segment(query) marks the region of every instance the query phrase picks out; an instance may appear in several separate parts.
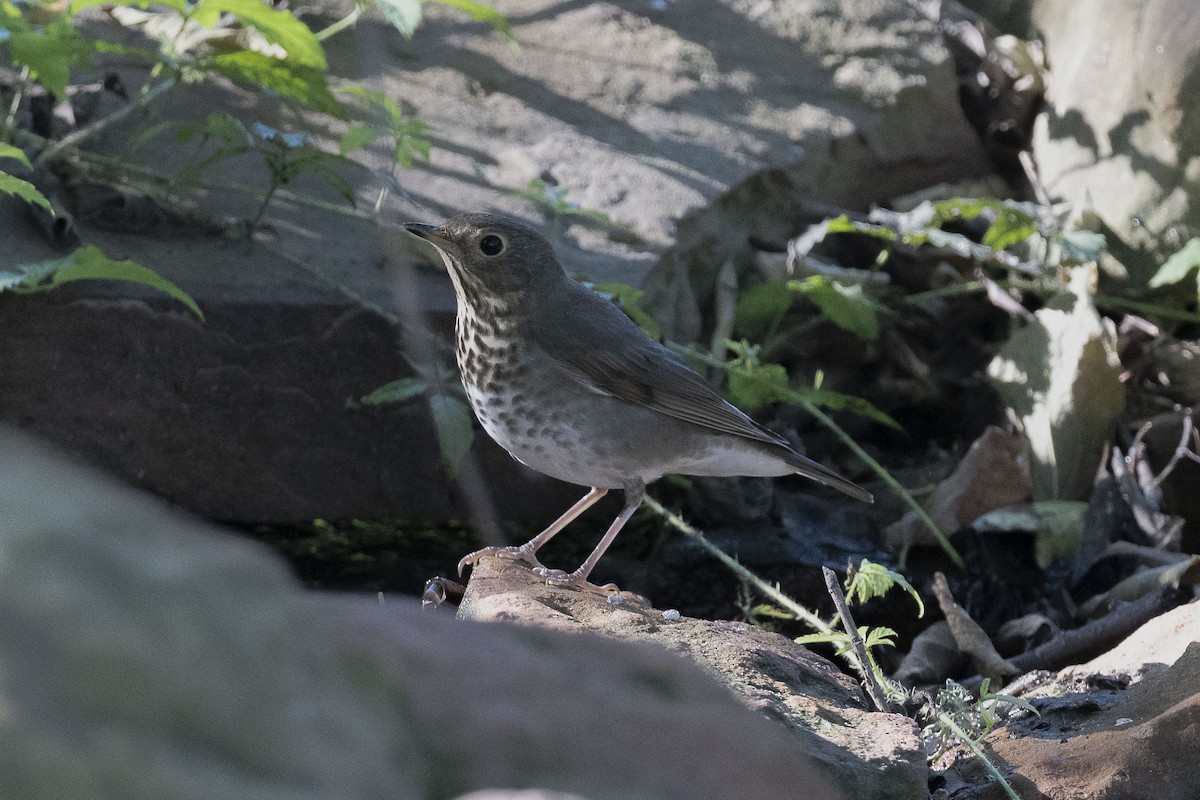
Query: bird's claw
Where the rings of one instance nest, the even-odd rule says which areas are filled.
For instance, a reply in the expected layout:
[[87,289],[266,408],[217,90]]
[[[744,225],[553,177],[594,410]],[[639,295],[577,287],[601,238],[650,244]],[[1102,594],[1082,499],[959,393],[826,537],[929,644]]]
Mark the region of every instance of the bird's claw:
[[534,551],[523,546],[489,546],[473,552],[463,557],[458,564],[458,575],[461,576],[467,566],[474,566],[482,557],[492,555],[506,560],[520,562],[528,565],[536,571],[540,569],[547,569],[537,557]]
[[568,573],[562,570],[541,567],[533,569],[534,574],[544,579],[548,585],[578,588],[587,591],[607,596],[620,593],[619,587],[613,583],[606,584],[602,586],[591,583],[581,576],[575,573]]

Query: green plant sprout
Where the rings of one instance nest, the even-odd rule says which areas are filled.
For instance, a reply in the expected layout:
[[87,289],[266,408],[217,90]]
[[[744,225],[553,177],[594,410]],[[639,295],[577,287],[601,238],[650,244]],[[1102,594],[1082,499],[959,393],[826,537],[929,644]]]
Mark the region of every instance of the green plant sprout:
[[548,216],[552,227],[556,233],[560,233],[572,219],[583,219],[605,226],[612,226],[611,218],[601,212],[582,208],[579,204],[567,200],[568,191],[566,187],[551,183],[539,177],[531,180],[525,189],[515,192],[516,195],[534,203]]

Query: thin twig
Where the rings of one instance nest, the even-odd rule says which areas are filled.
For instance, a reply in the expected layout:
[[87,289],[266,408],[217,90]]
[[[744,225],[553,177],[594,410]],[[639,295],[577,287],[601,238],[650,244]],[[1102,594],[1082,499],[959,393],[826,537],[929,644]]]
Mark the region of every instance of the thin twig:
[[1051,207],[1052,203],[1038,173],[1037,167],[1028,151],[1022,149],[1018,154],[1018,159],[1033,190],[1036,199],[1039,205],[1045,207]]
[[[1180,441],[1168,462],[1158,475],[1154,476],[1151,482],[1154,487],[1158,487],[1171,473],[1182,458],[1191,454],[1189,445],[1195,429],[1191,410],[1189,407],[1184,413],[1182,425],[1183,431]],[[1147,422],[1147,428],[1151,423]],[[1139,431],[1139,437],[1143,431]]]
[[828,567],[821,567],[827,589],[835,605],[843,627],[848,635],[857,660],[860,677],[876,709],[881,712],[887,712],[891,710],[887,701],[887,694],[878,679],[871,659],[847,603],[836,573]]

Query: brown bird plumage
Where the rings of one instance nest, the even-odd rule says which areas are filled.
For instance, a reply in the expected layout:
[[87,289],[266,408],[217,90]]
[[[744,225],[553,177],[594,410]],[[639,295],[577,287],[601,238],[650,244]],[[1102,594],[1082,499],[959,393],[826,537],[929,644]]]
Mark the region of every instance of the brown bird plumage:
[[[794,451],[788,442],[722,399],[706,381],[673,352],[651,339],[613,304],[566,276],[546,238],[522,222],[487,214],[463,214],[438,227],[414,222],[404,227],[437,247],[454,283],[457,297],[456,358],[471,405],[486,432],[520,462],[551,476],[592,489],[545,531],[519,547],[485,548],[463,558],[459,570],[491,552],[524,561],[549,582],[615,592],[616,586],[597,587],[586,580],[596,563],[643,499],[645,485],[665,474],[779,476],[799,473],[869,503],[872,495],[831,470]],[[586,561],[571,574],[544,566],[536,556],[538,549],[610,489],[624,489],[627,504]]]

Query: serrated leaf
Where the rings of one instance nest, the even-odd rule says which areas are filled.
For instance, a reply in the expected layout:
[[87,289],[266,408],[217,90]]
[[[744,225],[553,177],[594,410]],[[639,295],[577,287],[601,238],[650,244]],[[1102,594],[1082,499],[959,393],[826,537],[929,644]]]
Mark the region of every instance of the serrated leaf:
[[851,583],[847,590],[847,599],[860,605],[871,599],[884,596],[895,586],[899,586],[913,598],[918,605],[919,617],[924,616],[924,604],[919,594],[903,575],[880,564],[863,559],[855,570]]
[[797,392],[815,404],[830,410],[839,411],[847,411],[872,420],[898,431],[904,430],[898,422],[869,401],[864,398],[824,389],[815,388]]
[[1150,288],[1157,288],[1178,282],[1185,278],[1194,269],[1200,267],[1200,236],[1189,240],[1182,248],[1167,259],[1148,283]]
[[252,27],[264,36],[268,41],[281,47],[287,54],[287,61],[293,64],[324,70],[327,66],[325,55],[320,43],[311,29],[289,11],[276,9],[258,0],[199,0],[190,15],[191,19],[206,27],[213,27],[223,13],[230,13],[245,25]]
[[406,38],[412,37],[422,18],[421,0],[375,0],[377,5],[391,24]]
[[4,142],[0,142],[0,159],[8,158],[13,159],[18,161],[28,168],[32,168],[32,164],[23,150],[15,146]]
[[339,150],[343,155],[370,145],[382,134],[380,130],[366,123],[356,123],[343,133],[339,140]]
[[825,315],[837,326],[867,341],[875,341],[879,335],[878,310],[880,306],[865,293],[861,285],[846,286],[815,274],[802,281],[789,281],[788,288],[811,299]]
[[727,394],[730,402],[736,406],[746,409],[755,409],[784,399],[790,389],[787,371],[781,364],[754,364],[747,366],[734,367],[729,370]]
[[322,69],[294,65],[261,53],[246,51],[219,54],[205,61],[213,70],[239,83],[266,88],[340,119],[346,118],[346,110],[329,89]]
[[392,381],[379,387],[359,399],[363,405],[374,406],[404,402],[420,395],[428,389],[428,383],[418,378],[408,377]]
[[753,340],[761,340],[773,328],[777,325],[792,304],[794,297],[783,285],[767,283],[752,287],[739,295],[736,302],[734,320],[734,331],[737,336]]
[[428,398],[439,443],[443,466],[451,477],[455,477],[462,457],[469,451],[474,439],[473,416],[466,404],[457,398],[443,394],[437,394]]
[[26,278],[16,290],[33,292],[50,290],[69,282],[95,279],[125,281],[140,284],[164,293],[182,303],[203,321],[204,315],[192,298],[177,286],[154,271],[131,260],[117,261],[110,259],[96,246],[88,245],[63,258],[21,266]]
[[30,30],[14,32],[8,42],[10,55],[14,64],[28,67],[31,76],[59,99],[67,98],[66,89],[72,67],[85,65],[87,49],[84,41],[66,20],[56,20],[41,30]]
[[48,199],[30,182],[12,175],[0,170],[0,192],[16,197],[38,206],[53,214],[53,209]]
[[1037,220],[1032,216],[1007,206],[1001,206],[997,211],[997,216],[994,222],[990,225],[983,238],[983,245],[997,250],[1001,250],[1026,241],[1038,233]]
[[516,42],[515,36],[507,19],[501,12],[492,7],[474,0],[434,0],[441,4],[457,9],[467,14],[471,19],[489,24],[495,30],[503,35],[512,43]]

